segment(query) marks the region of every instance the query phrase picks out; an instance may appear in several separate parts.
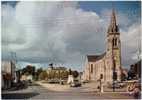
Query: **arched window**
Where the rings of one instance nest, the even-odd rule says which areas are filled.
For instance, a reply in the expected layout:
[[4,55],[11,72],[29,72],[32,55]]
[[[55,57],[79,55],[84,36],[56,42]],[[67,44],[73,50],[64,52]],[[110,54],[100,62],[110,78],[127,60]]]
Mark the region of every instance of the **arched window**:
[[117,46],[117,39],[116,37],[114,42],[116,43],[113,45]]
[[114,47],[115,45],[115,39],[113,37],[112,43]]
[[112,42],[113,46],[117,46],[117,38],[113,38]]
[[93,64],[91,64],[91,71],[89,72],[93,73]]

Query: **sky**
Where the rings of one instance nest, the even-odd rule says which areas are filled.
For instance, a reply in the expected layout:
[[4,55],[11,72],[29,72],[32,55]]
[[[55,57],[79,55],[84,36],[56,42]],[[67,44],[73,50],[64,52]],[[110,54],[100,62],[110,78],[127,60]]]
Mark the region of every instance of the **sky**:
[[1,12],[2,20],[2,59],[6,60],[7,59],[12,59],[11,52],[15,52],[19,67],[24,67],[28,64],[32,64],[38,67],[42,67],[47,68],[49,63],[54,63],[57,67],[58,65],[68,67],[79,70],[84,70],[85,56],[88,54],[103,54],[106,50],[106,38],[107,30],[110,20],[112,8],[114,8],[116,12],[117,19],[117,23],[120,30],[122,65],[125,68],[129,68],[129,66],[138,60],[137,58],[141,35],[140,34],[141,6],[139,1],[120,1],[112,2],[104,1],[106,2],[98,1],[84,1],[76,2],[78,1],[66,2],[49,2],[45,1],[39,2],[34,1],[28,2],[24,1],[18,2],[10,1],[2,2]]

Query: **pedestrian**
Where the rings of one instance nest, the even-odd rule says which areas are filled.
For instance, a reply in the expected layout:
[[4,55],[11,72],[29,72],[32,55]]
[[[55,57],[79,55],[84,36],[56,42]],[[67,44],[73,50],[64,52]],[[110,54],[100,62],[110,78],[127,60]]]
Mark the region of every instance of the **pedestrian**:
[[133,91],[135,87],[135,82],[129,85],[127,91],[128,89],[129,95],[131,95],[133,94]]
[[140,99],[141,97],[141,88],[140,84],[135,84],[135,88],[133,90],[133,95],[135,99]]

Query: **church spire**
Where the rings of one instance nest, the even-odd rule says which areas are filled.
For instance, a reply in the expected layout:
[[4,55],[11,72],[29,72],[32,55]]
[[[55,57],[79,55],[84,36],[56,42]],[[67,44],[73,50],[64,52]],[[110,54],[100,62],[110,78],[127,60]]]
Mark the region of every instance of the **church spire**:
[[108,29],[108,33],[115,33],[119,31],[118,28],[117,24],[116,23],[116,17],[114,7],[112,10],[111,21]]
[[112,12],[111,21],[111,26],[116,26],[116,21],[115,10],[113,8]]

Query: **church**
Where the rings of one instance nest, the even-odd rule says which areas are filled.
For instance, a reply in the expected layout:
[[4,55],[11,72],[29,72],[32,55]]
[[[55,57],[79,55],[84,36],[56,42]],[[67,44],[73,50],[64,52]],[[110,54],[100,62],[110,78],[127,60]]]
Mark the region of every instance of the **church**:
[[107,37],[107,45],[106,52],[100,55],[88,55],[86,56],[85,65],[85,69],[83,73],[83,76],[84,80],[92,81],[96,81],[100,79],[101,78],[104,83],[112,83],[115,75],[115,80],[120,81],[121,81],[121,69],[122,71],[121,64],[121,46],[120,35],[119,28],[116,21],[116,16],[115,11],[113,8],[110,23],[109,28],[108,26]]

